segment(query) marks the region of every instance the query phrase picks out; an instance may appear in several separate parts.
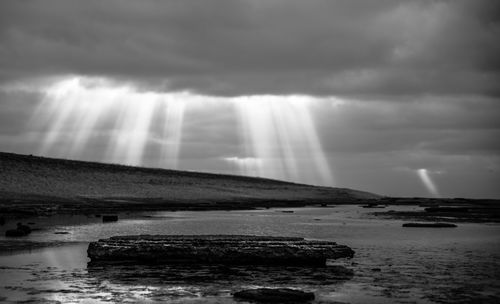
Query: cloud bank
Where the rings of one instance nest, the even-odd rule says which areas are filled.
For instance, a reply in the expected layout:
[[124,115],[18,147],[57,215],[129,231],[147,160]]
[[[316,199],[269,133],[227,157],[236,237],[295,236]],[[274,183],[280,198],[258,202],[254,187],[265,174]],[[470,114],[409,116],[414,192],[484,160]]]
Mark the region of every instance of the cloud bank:
[[0,3],[0,36],[1,80],[6,81],[17,78],[65,74],[95,75],[126,79],[160,90],[185,90],[212,95],[293,94],[330,95],[486,94],[495,96],[499,94],[499,82],[500,24],[500,4],[495,0],[468,1],[386,0],[379,1],[313,0],[257,0],[153,1],[113,0],[103,1],[51,0],[29,1],[5,0]]
[[[0,5],[0,150],[31,154],[46,146],[45,155],[69,157],[67,151],[77,151],[74,157],[87,160],[104,160],[113,155],[154,167],[168,154],[179,158],[168,166],[184,169],[216,172],[257,174],[259,166],[273,177],[280,171],[291,171],[296,181],[318,183],[306,173],[307,168],[328,167],[334,175],[335,186],[356,188],[389,195],[500,197],[500,146],[497,139],[500,133],[500,2],[496,0],[388,0],[371,1],[351,0],[163,0],[136,1],[132,0],[1,0]],[[63,98],[57,103],[47,102],[47,89],[77,76],[86,92],[72,96],[83,100],[68,108]],[[290,97],[312,99],[305,108],[307,130],[291,123],[301,116],[289,109]],[[96,94],[106,89],[128,88],[127,106]],[[166,105],[144,106],[152,96],[164,100],[176,95],[182,106],[169,112]],[[128,111],[130,123],[122,122],[124,134],[135,134],[136,141],[120,133],[118,120]],[[280,168],[275,170],[258,156],[274,157],[282,150],[282,158],[272,163]],[[48,127],[64,114],[64,107],[68,113],[56,134]],[[426,187],[418,173],[424,171],[437,189]],[[321,151],[322,165],[315,164],[311,150]],[[237,100],[259,100],[247,107]],[[247,132],[268,128],[259,137]],[[255,121],[262,111],[267,113],[261,124]],[[175,149],[169,147],[169,142],[183,143]],[[139,145],[145,149],[131,154]],[[116,143],[115,149],[109,149],[110,143]],[[181,103],[189,99],[197,102]]]

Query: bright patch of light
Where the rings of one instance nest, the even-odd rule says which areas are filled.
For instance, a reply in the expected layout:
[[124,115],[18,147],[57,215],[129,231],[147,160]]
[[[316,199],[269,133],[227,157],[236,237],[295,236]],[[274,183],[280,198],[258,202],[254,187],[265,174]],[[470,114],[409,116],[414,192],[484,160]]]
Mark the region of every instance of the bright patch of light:
[[[57,81],[43,90],[45,97],[33,115],[30,128],[39,130],[42,136],[38,154],[50,156],[78,159],[85,155],[91,155],[90,159],[132,165],[142,165],[148,154],[148,164],[152,164],[151,157],[155,158],[159,167],[178,168],[181,157],[183,134],[192,123],[184,121],[188,110],[196,111],[197,115],[212,115],[214,106],[224,104],[225,109],[234,109],[237,116],[238,125],[226,127],[235,130],[242,146],[241,155],[222,159],[233,166],[235,173],[307,183],[333,186],[334,182],[329,162],[323,150],[313,121],[312,110],[316,102],[326,102],[336,106],[343,101],[333,98],[318,99],[304,96],[275,96],[211,97],[182,92],[144,92],[130,86],[98,78],[76,77]],[[211,146],[217,147],[218,143],[204,143]]]
[[417,170],[418,175],[429,193],[435,197],[440,197],[439,191],[438,190],[435,184],[431,178],[427,169],[421,169]]
[[315,99],[303,96],[278,97],[274,96],[252,96],[235,98],[234,103],[238,111],[241,124],[241,131],[246,155],[259,160],[250,164],[246,162],[241,164],[246,175],[255,173],[259,176],[296,181],[314,184],[333,185],[333,178],[328,161],[322,148],[311,116],[310,105]]
[[222,158],[226,161],[234,164],[237,166],[238,172],[241,175],[254,176],[258,176],[259,174],[258,168],[262,168],[261,160],[253,157],[247,157],[243,158],[235,157],[225,157],[227,158]]
[[[34,113],[30,123],[32,128],[44,131],[44,136],[38,154],[72,158],[79,158],[87,146],[89,141],[103,135],[110,137],[107,143],[106,154],[102,160],[132,165],[141,165],[146,148],[151,135],[150,129],[157,111],[160,106],[167,109],[168,113],[158,119],[164,119],[166,137],[162,144],[165,148],[164,158],[159,161],[161,167],[175,167],[177,163],[178,151],[180,146],[183,111],[186,96],[179,94],[164,94],[138,91],[131,87],[113,84],[108,81],[101,79],[75,77],[56,82],[45,90],[45,98]],[[109,127],[104,125],[112,121],[114,125],[110,135]]]
[[185,108],[185,103],[178,100],[169,98],[165,103],[166,105],[165,113],[166,117],[164,126],[163,137],[164,139],[161,150],[161,159],[166,161],[165,165],[170,168],[178,169],[179,152],[180,148],[182,134],[182,130]]
[[157,96],[154,94],[143,93],[139,100],[132,92],[122,97],[119,115],[117,122],[117,133],[114,137],[115,141],[108,153],[108,160],[115,161],[131,165],[140,165],[142,162],[142,158],[149,134],[149,128],[152,121],[152,116],[157,105]]

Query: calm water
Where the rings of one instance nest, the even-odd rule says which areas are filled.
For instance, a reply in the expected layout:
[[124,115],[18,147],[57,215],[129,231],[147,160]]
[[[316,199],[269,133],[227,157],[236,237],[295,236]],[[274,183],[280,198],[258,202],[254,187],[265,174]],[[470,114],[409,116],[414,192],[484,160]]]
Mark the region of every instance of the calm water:
[[[0,256],[0,301],[11,302],[21,301],[36,303],[111,303],[115,302],[232,303],[231,293],[242,288],[255,287],[293,287],[315,292],[318,304],[336,301],[354,303],[500,303],[500,225],[488,224],[461,224],[455,229],[429,229],[401,228],[402,221],[375,218],[366,213],[374,211],[356,206],[340,206],[332,208],[275,209],[250,211],[178,212],[159,212],[133,216],[122,215],[119,222],[103,224],[100,218],[74,217],[37,218],[32,220],[41,230],[32,233],[27,239],[37,241],[54,241],[58,244],[48,248]],[[246,234],[300,236],[305,238],[331,240],[350,246],[357,252],[353,260],[334,261],[328,268],[216,267],[189,267],[173,266],[157,267],[135,266],[99,268],[87,266],[86,250],[88,242],[118,234]],[[390,207],[395,210],[418,208],[414,207]],[[295,213],[283,213],[282,210],[293,210]]]

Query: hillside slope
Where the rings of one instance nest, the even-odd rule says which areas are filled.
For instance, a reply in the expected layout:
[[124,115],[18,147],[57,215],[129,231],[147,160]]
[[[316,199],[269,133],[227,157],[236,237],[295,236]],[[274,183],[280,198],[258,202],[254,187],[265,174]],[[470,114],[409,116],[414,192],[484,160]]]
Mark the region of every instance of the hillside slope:
[[147,168],[48,158],[0,152],[0,199],[4,205],[10,202],[63,202],[68,203],[75,202],[86,203],[93,202],[124,203],[165,205],[180,204],[200,204],[221,205],[255,202],[291,201],[307,203],[339,203],[361,199],[377,198],[380,196],[356,190],[313,186],[260,178]]

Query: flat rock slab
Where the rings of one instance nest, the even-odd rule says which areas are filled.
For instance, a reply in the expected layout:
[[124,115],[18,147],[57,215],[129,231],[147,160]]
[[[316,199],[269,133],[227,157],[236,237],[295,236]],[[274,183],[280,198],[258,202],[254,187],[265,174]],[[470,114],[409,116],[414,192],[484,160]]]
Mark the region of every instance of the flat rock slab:
[[277,265],[325,265],[327,259],[352,258],[355,252],[349,247],[329,241],[306,240],[298,237],[278,237],[235,235],[135,235],[133,236],[117,236],[90,243],[87,252],[91,262],[125,262],[130,261],[150,263],[188,263],[211,264],[256,265],[262,264]]
[[315,299],[314,293],[310,292],[304,292],[304,291],[286,288],[259,288],[255,289],[250,289],[244,290],[234,293],[233,297],[240,299],[253,301],[263,303],[306,303],[311,301]]
[[457,225],[449,223],[443,223],[438,222],[434,223],[405,223],[401,226],[403,227],[414,228],[453,228],[457,227]]

